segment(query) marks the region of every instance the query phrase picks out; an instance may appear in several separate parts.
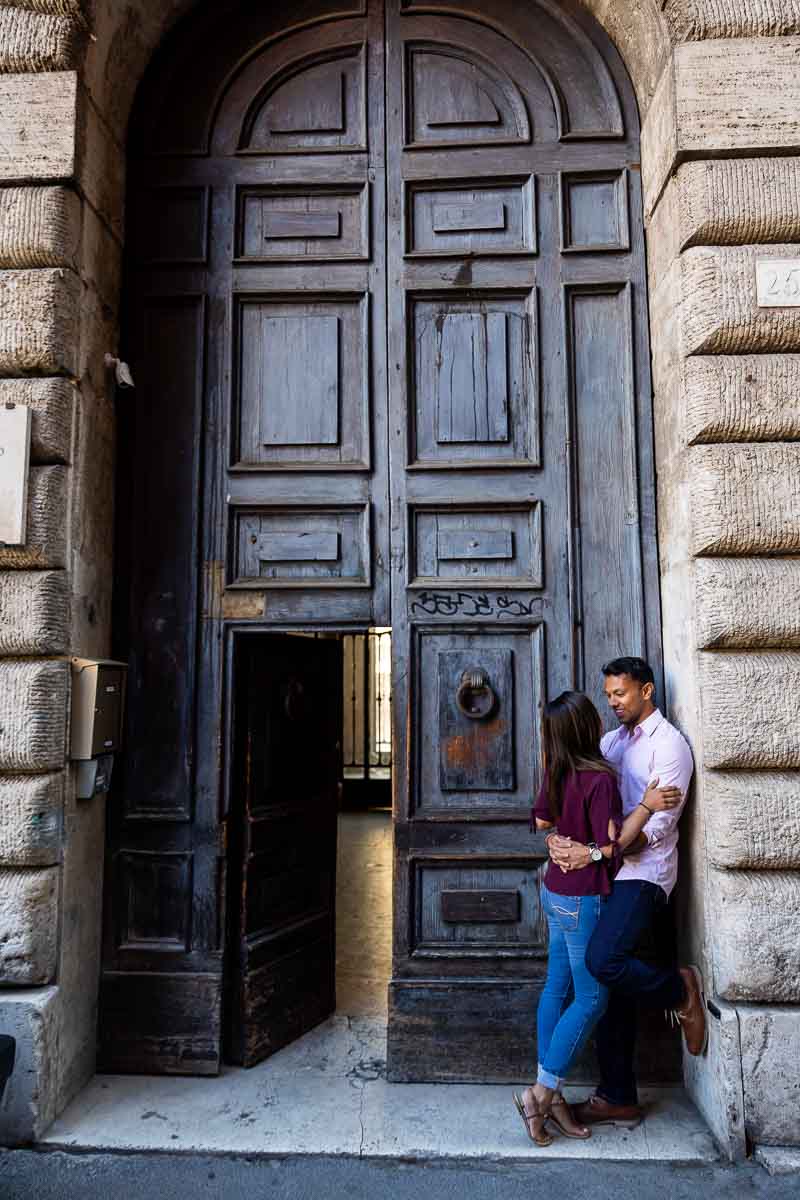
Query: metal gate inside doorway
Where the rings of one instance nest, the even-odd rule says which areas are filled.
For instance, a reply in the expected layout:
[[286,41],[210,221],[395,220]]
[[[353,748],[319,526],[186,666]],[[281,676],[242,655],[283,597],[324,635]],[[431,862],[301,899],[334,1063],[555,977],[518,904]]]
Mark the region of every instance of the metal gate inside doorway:
[[389,805],[392,761],[391,716],[391,629],[382,627],[343,636],[343,772],[344,802],[346,806]]

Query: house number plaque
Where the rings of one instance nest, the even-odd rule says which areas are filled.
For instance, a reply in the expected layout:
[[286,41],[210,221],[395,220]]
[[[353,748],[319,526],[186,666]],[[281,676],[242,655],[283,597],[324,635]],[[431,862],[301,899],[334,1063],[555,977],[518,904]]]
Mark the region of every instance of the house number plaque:
[[791,259],[756,259],[756,270],[757,302],[758,307],[787,307],[800,306],[800,257]]

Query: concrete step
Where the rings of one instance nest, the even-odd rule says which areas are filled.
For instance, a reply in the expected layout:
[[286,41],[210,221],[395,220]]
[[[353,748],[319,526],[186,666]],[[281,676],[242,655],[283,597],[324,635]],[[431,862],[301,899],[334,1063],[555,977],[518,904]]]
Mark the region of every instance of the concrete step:
[[[385,1079],[385,1026],[381,1020],[336,1017],[254,1069],[225,1068],[217,1078],[96,1076],[49,1131],[41,1146],[88,1151],[169,1151],[275,1157],[319,1155],[443,1163],[508,1164],[560,1159],[709,1164],[718,1161],[718,1149],[696,1109],[681,1088],[646,1089],[642,1097],[647,1107],[647,1118],[634,1130],[600,1126],[586,1142],[557,1136],[550,1147],[540,1150],[529,1141],[512,1101],[512,1085],[390,1084]],[[566,1089],[569,1099],[588,1095],[586,1087]]]

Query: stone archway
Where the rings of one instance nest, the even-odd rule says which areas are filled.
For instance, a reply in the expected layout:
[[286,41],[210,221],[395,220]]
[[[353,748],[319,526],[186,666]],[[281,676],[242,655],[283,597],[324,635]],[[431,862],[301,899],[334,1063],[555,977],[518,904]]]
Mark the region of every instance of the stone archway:
[[[790,480],[797,472],[796,361],[800,332],[793,310],[760,310],[751,296],[754,258],[796,253],[797,132],[793,112],[798,86],[796,18],[771,5],[670,2],[663,8],[606,1],[590,6],[620,48],[636,86],[643,122],[643,168],[647,194],[665,650],[673,707],[701,759],[691,843],[694,945],[712,974],[720,1019],[712,1027],[711,1057],[689,1078],[693,1093],[731,1153],[742,1152],[744,1125],[755,1142],[800,1142],[791,1105],[784,1102],[771,1048],[796,1062],[797,1013],[774,1004],[797,1002],[797,853],[785,797],[797,795],[798,730],[791,699],[798,676],[795,560],[800,514]],[[13,966],[0,959],[0,982],[36,990],[0,993],[4,1025],[17,1033],[25,1069],[6,1096],[6,1141],[35,1137],[92,1070],[94,1014],[83,981],[96,964],[99,918],[96,876],[103,817],[99,807],[77,808],[66,763],[67,652],[104,654],[109,634],[112,411],[101,356],[116,344],[125,126],[135,84],[167,27],[188,5],[96,3],[86,20],[79,0],[22,0],[0,10],[0,92],[5,120],[0,168],[0,293],[2,398],[34,406],[29,540],[25,547],[0,550],[0,609],[9,616],[2,643],[1,802],[13,835],[0,851],[0,893],[17,949]],[[770,679],[771,704],[748,703],[759,680]],[[54,813],[42,838],[29,813]]]
[[[238,828],[221,796],[237,794],[215,763],[230,760],[227,708],[237,669],[222,662],[235,632],[391,624],[395,665],[395,956],[389,1008],[389,1072],[392,1079],[516,1079],[533,1069],[530,1026],[545,968],[538,886],[542,847],[521,842],[538,776],[538,696],[582,686],[602,704],[600,665],[627,647],[647,655],[662,680],[638,118],[630,81],[602,29],[574,6],[483,4],[425,6],[373,0],[341,15],[322,3],[225,13],[207,5],[176,29],[140,90],[130,142],[129,356],[139,384],[137,418],[121,424],[119,558],[115,654],[130,661],[128,753],[119,773],[120,806],[110,828],[99,1044],[104,1070],[203,1072],[218,1070],[220,992],[225,969],[217,939],[224,907],[215,834],[224,810],[229,844]],[[453,689],[470,656],[496,678],[498,723],[473,724],[458,707],[429,711],[430,695]],[[498,894],[507,914],[476,923],[463,906],[470,885]],[[291,950],[309,1012],[319,1015],[302,962],[309,947]],[[298,892],[308,863],[300,833],[293,847]],[[498,1007],[509,1014],[491,1049],[484,1033]],[[673,1074],[675,1056],[654,1050],[651,1069]],[[275,965],[262,955],[258,976],[276,989]],[[439,1009],[443,1002],[460,1034],[451,1046]],[[262,1007],[258,1043],[275,1048]],[[164,678],[163,663],[199,663]],[[218,591],[198,599],[211,571]]]

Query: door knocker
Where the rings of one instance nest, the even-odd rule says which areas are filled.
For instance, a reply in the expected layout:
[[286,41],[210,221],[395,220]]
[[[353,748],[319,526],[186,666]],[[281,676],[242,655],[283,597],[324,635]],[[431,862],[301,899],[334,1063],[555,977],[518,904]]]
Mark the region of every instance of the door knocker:
[[481,720],[486,719],[492,715],[497,705],[497,697],[491,686],[486,672],[481,669],[464,670],[461,677],[456,695],[456,703],[460,711],[467,717],[474,720]]

